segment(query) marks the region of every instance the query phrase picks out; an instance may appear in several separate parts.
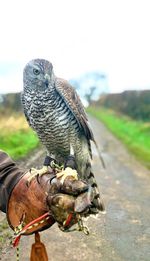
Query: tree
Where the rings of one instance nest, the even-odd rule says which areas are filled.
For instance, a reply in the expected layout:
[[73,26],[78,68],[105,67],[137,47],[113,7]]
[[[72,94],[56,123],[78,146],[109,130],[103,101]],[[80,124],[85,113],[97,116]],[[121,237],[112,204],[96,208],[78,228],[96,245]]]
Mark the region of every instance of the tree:
[[96,87],[95,86],[91,86],[89,89],[89,92],[85,94],[85,97],[89,105],[90,103],[91,105],[92,99],[92,98],[96,89]]
[[93,72],[89,72],[82,75],[80,77],[75,79],[71,79],[70,82],[77,90],[82,100],[83,99],[87,98],[86,99],[88,103],[91,103],[92,100],[96,100],[100,97],[101,93],[108,93],[109,90],[107,80],[107,76],[103,73],[96,71],[91,71]]

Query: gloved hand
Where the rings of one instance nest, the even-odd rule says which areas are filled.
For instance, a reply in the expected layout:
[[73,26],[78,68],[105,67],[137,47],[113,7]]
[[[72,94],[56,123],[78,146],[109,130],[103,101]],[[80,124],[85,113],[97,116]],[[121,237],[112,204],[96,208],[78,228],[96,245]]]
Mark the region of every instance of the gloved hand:
[[78,179],[76,170],[72,170],[72,169],[68,167],[64,170],[57,174],[57,178],[56,178],[52,180],[47,199],[47,202],[49,206],[51,212],[58,223],[60,228],[63,230],[70,228],[73,224],[77,223],[77,222],[82,215],[86,216],[88,215],[88,211],[91,204],[91,199],[90,201],[91,194],[91,190],[89,186],[85,181],[79,180]]
[[[57,221],[60,227],[66,229],[70,228],[73,224],[77,223],[79,216],[87,212],[90,205],[90,190],[88,186],[84,181],[78,180],[76,171],[68,167],[68,174],[62,172],[55,174],[53,170],[49,168],[47,173],[38,178],[33,179],[28,185],[28,180],[31,175],[32,170],[25,173],[17,183],[13,189],[9,198],[7,208],[7,218],[9,223],[13,230],[17,230],[20,224],[24,227],[31,222],[37,218],[37,223],[36,226],[32,226],[23,234],[31,234],[37,231],[43,230],[49,227]],[[49,211],[49,215],[41,222],[38,221],[38,218],[43,215]]]

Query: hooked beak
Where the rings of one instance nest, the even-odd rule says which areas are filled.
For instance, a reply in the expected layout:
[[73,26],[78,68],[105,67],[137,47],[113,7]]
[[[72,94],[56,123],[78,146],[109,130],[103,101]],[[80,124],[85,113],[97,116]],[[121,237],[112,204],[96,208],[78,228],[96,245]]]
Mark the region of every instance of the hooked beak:
[[46,87],[48,87],[50,80],[50,76],[47,74],[46,73],[44,77],[45,81],[44,80]]

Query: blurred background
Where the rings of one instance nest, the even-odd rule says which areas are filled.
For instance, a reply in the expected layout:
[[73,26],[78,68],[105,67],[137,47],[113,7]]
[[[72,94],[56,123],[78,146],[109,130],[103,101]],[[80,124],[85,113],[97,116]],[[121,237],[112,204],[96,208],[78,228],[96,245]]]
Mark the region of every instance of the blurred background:
[[57,76],[67,79],[72,84],[79,94],[89,113],[98,118],[118,137],[122,140],[131,151],[148,167],[150,167],[150,71],[150,27],[149,4],[149,0],[75,0],[62,0],[22,1],[16,0],[12,1],[6,0],[0,3],[0,110],[0,148],[6,150],[10,155],[16,159],[22,157],[38,145],[38,140],[36,136],[28,126],[24,118],[21,107],[20,96],[22,89],[22,74],[24,66],[30,59],[37,58],[44,58],[51,61],[54,67],[54,71]]

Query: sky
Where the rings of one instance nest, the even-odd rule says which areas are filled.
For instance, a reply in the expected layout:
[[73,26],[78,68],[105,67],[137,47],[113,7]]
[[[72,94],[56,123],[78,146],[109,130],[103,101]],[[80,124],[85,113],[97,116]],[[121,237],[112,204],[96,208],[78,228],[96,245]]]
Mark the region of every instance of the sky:
[[54,71],[57,76],[67,79],[75,78],[87,72],[96,70],[106,74],[108,78],[108,83],[110,92],[120,92],[126,89],[150,89],[150,0],[40,0],[6,0],[0,2],[0,93],[22,91],[22,74],[25,64],[30,60],[34,58],[44,58],[53,62]]

